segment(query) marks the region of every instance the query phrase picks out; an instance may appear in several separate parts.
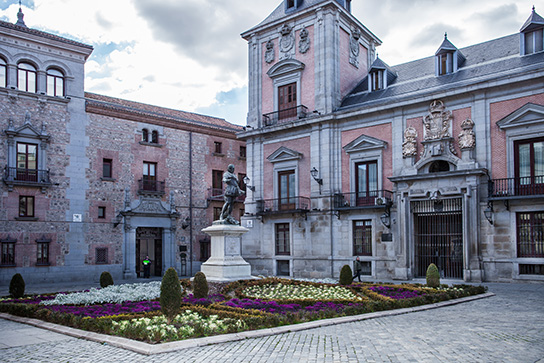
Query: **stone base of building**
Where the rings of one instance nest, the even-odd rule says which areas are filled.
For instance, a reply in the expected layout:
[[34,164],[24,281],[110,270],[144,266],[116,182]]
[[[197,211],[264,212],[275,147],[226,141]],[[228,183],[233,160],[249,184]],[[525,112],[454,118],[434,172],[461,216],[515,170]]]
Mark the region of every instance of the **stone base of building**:
[[251,265],[243,259],[241,255],[241,236],[249,230],[238,225],[220,224],[215,224],[202,230],[211,237],[211,257],[201,265],[201,272],[205,273],[207,281],[216,281],[220,282],[233,281],[245,279],[255,279],[251,274]]

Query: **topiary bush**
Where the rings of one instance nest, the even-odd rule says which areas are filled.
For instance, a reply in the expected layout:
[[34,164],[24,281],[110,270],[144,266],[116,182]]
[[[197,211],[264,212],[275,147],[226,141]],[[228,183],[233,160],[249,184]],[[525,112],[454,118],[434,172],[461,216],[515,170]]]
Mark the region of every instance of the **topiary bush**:
[[193,282],[193,294],[195,298],[199,299],[208,297],[209,288],[208,285],[206,277],[204,273],[199,271],[195,275]]
[[182,300],[182,294],[180,281],[176,271],[174,268],[170,267],[163,276],[161,284],[159,301],[160,301],[161,310],[167,319],[169,325],[172,321],[179,313]]
[[9,288],[9,292],[12,297],[15,298],[20,298],[24,296],[25,288],[25,283],[23,278],[21,274],[17,273],[15,274],[14,274],[10,282]]
[[436,288],[440,286],[440,275],[439,271],[437,267],[434,263],[431,263],[428,267],[426,274],[426,282],[427,286],[431,287]]
[[352,283],[353,279],[353,275],[351,267],[348,265],[344,265],[341,270],[340,273],[339,283],[342,285],[349,285]]
[[100,278],[100,286],[103,288],[108,287],[106,286],[114,285],[114,282],[112,277],[110,273],[106,271],[105,271],[101,273]]

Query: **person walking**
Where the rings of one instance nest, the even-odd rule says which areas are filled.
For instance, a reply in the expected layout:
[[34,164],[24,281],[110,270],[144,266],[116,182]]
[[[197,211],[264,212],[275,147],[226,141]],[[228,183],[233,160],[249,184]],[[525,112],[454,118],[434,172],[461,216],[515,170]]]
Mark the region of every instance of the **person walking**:
[[362,268],[362,264],[360,260],[359,256],[357,256],[355,262],[355,273],[353,277],[354,280],[356,276],[357,277],[359,282],[361,282],[361,278],[360,276]]
[[150,273],[151,261],[149,260],[149,256],[145,256],[147,257],[143,260],[144,276],[144,278],[150,278]]

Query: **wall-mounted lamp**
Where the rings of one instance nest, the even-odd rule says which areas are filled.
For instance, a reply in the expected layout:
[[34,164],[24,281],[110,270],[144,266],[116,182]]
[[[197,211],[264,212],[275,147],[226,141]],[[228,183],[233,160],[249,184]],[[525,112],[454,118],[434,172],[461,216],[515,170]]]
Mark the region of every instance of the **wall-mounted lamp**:
[[319,172],[315,167],[313,167],[310,172],[310,173],[313,178],[319,185],[323,185],[323,180],[322,178],[318,178]]
[[250,191],[255,192],[255,186],[253,186],[249,185],[250,181],[250,178],[246,176],[243,179],[244,184],[245,184],[247,189],[252,190]]
[[489,201],[488,204],[487,208],[484,211],[484,215],[485,217],[492,226],[494,224],[493,219],[493,205],[491,201]]
[[384,212],[381,216],[380,218],[382,223],[385,227],[390,228],[391,226],[391,220],[390,213],[386,212]]
[[190,219],[189,217],[186,217],[184,221],[183,221],[181,225],[182,229],[186,229],[189,225]]

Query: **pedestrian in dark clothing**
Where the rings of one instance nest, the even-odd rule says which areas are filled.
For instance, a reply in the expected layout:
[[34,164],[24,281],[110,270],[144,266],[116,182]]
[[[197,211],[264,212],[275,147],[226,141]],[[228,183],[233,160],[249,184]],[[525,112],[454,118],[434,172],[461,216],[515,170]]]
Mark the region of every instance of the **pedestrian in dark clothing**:
[[147,257],[143,260],[144,274],[144,278],[150,278],[150,273],[151,261],[150,261],[148,256],[145,256]]
[[361,278],[360,276],[362,268],[362,264],[359,257],[357,255],[355,263],[355,273],[353,277],[354,280],[356,276],[357,277],[359,282],[361,282]]

